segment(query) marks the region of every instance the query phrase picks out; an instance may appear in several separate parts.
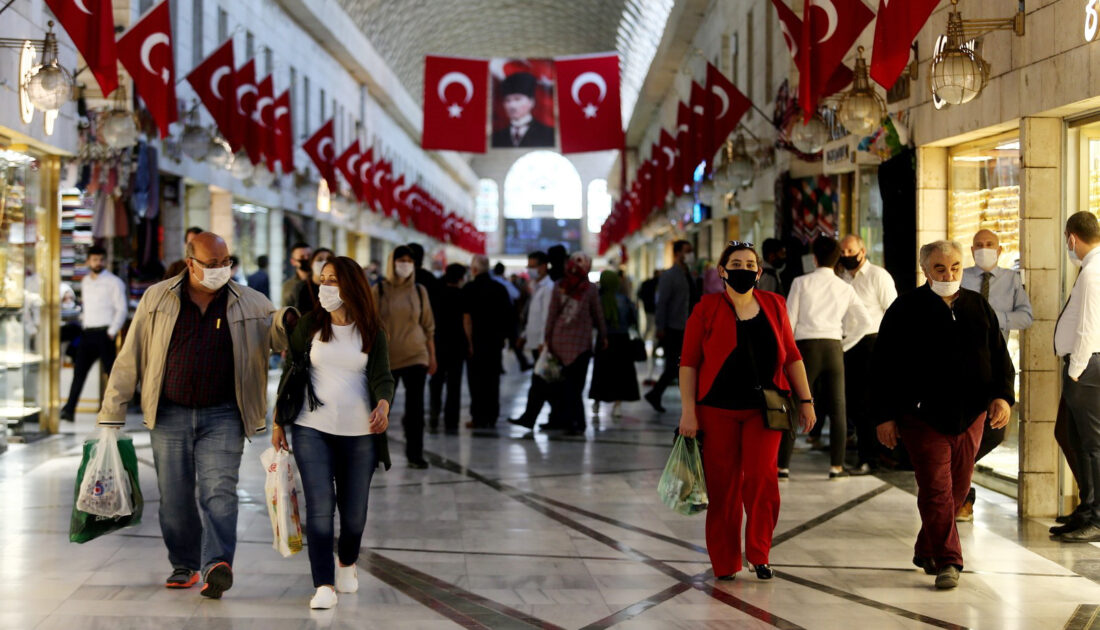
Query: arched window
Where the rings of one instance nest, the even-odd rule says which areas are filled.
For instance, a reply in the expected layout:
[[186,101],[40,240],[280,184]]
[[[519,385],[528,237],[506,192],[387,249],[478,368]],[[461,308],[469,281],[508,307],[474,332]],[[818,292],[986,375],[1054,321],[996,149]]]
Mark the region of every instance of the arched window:
[[607,181],[603,179],[597,179],[589,182],[587,194],[587,220],[589,232],[599,233],[611,212],[612,204],[612,199],[607,190]]
[[479,183],[475,214],[475,225],[478,231],[486,233],[495,232],[499,229],[499,186],[493,179],[480,179]]
[[527,154],[518,159],[508,172],[504,184],[504,218],[552,217],[559,219],[581,219],[583,215],[582,208],[582,183],[579,173],[568,159],[557,153],[546,151],[536,151]]

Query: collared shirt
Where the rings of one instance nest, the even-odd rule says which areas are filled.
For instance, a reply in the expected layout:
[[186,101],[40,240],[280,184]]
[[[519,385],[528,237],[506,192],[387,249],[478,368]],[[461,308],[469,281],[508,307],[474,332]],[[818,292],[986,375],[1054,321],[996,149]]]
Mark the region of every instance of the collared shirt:
[[126,287],[122,280],[108,270],[105,269],[94,277],[90,273],[81,280],[81,290],[83,305],[83,315],[82,320],[84,328],[107,328],[108,336],[115,337],[126,322],[129,311]]
[[[990,272],[988,300],[997,316],[1001,332],[1006,335],[1012,330],[1025,330],[1031,326],[1033,318],[1029,297],[1024,289],[1020,275],[1016,271],[995,266]],[[974,266],[964,269],[961,287],[980,293],[984,269]]]
[[533,120],[533,116],[529,114],[520,119],[511,120],[509,132],[513,146],[519,146],[530,127]]
[[520,297],[519,289],[504,277],[492,273],[492,279],[504,287],[508,294],[510,302],[514,304]]
[[1070,356],[1068,375],[1073,378],[1078,378],[1085,370],[1092,355],[1100,351],[1100,247],[1096,247],[1083,258],[1081,271],[1074,285],[1069,299],[1058,320],[1055,331],[1055,351],[1060,356]]
[[167,349],[163,387],[162,391],[164,398],[173,403],[190,408],[203,408],[235,401],[234,360],[230,326],[227,318],[228,288],[223,288],[208,305],[205,313],[189,298],[186,276],[180,291],[180,311]]
[[863,265],[853,272],[845,270],[840,277],[851,285],[862,302],[870,318],[872,326],[872,334],[877,332],[885,312],[898,296],[893,278],[886,270],[865,260]]
[[787,301],[788,312],[795,340],[824,339],[841,341],[844,352],[851,349],[866,335],[874,333],[877,329],[854,288],[838,277],[831,267],[818,267],[814,272],[798,277],[793,281]]
[[537,283],[535,292],[529,304],[527,320],[524,336],[527,348],[533,350],[544,343],[546,321],[548,316],[550,300],[554,289],[554,282],[547,275]]
[[690,311],[691,289],[691,282],[686,268],[680,265],[674,265],[669,269],[663,272],[660,277],[657,290],[656,326],[658,330],[670,329],[675,330],[685,330]]

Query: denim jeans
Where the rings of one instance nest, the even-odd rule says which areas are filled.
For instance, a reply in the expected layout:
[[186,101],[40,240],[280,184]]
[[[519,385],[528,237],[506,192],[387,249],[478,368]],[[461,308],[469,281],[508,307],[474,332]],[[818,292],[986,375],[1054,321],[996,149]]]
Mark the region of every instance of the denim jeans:
[[237,487],[244,440],[242,419],[235,403],[205,408],[187,408],[161,399],[151,439],[160,495],[159,517],[162,533],[173,568],[204,571],[216,563],[225,562],[232,565],[235,550],[238,509]]
[[306,502],[306,537],[314,586],[333,585],[335,581],[335,566],[332,553],[334,544],[334,512],[339,507],[340,519],[340,533],[337,545],[337,554],[342,565],[351,566],[357,561],[366,520],[371,479],[378,462],[374,435],[342,436],[329,434],[304,426],[292,425],[290,431],[294,456],[298,467]]

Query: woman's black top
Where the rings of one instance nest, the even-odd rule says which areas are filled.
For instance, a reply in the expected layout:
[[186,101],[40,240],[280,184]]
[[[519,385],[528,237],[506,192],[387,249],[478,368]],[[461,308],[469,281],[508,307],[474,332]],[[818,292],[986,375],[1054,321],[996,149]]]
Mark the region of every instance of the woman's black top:
[[[764,404],[763,395],[757,388],[758,380],[766,388],[774,388],[773,379],[776,369],[778,342],[771,325],[762,309],[756,316],[750,319],[737,321],[737,344],[724,363],[710,390],[699,404],[729,410],[762,409]],[[750,357],[755,359],[755,367]]]

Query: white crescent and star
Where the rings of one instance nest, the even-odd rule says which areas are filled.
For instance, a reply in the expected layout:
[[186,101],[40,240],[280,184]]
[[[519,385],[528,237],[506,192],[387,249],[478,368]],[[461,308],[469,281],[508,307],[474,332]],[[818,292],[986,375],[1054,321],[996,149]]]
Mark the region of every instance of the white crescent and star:
[[275,108],[273,120],[277,122],[282,118],[288,114],[289,110],[288,106],[279,106]]
[[668,163],[665,170],[671,170],[675,162],[675,153],[671,148],[667,146],[660,147],[667,157]]
[[717,85],[712,85],[711,90],[720,100],[722,104],[721,112],[718,114],[716,118],[723,118],[729,110],[729,97],[727,93]]
[[349,156],[345,163],[348,172],[356,172],[356,164],[359,160],[361,156],[357,153],[353,153],[353,154]]
[[792,58],[797,58],[799,50],[798,42],[791,33],[788,25],[785,21],[780,20],[781,33],[787,42]]
[[360,181],[365,184],[370,181],[369,172],[372,165],[370,161],[363,161],[359,166],[358,170]]
[[[445,94],[447,87],[454,83],[461,85],[465,91],[465,96],[463,104],[469,103],[474,93],[474,87],[471,78],[463,73],[455,71],[445,73],[437,85],[437,93],[440,101],[446,103],[447,101]],[[462,106],[455,102],[448,107],[449,116],[453,118],[457,118],[461,117],[462,111]]]
[[[324,137],[319,142],[317,148],[318,157],[327,162],[332,162],[335,156],[333,141],[332,137]],[[327,146],[328,151],[325,150]]]
[[376,170],[374,177],[373,185],[376,189],[381,187],[381,180],[385,173],[381,170]]
[[243,98],[244,94],[251,93],[256,93],[258,96],[258,89],[256,85],[252,84],[242,84],[237,87],[238,112],[243,115],[247,113],[242,109]]
[[210,75],[209,86],[212,93],[218,100],[224,100],[224,97],[222,96],[218,87],[223,77],[229,74],[233,70],[228,66],[220,66]]
[[810,5],[811,7],[815,6],[825,11],[828,19],[828,27],[824,36],[817,43],[823,43],[827,41],[834,35],[838,25],[838,12],[832,0],[811,0]]
[[256,122],[262,127],[266,127],[263,122],[263,110],[272,106],[274,99],[268,96],[263,96],[257,100],[253,113],[252,118]]
[[88,15],[93,15],[93,13],[89,10],[87,8],[84,4],[83,0],[73,0],[73,3],[79,10]]
[[[149,35],[142,44],[140,52],[141,61],[145,69],[151,74],[155,76],[159,73],[152,68],[150,57],[152,50],[158,45],[162,45],[170,46],[170,37],[165,33],[161,32],[157,32]],[[160,77],[166,85],[170,80],[170,72],[167,65],[160,70]]]
[[580,74],[573,81],[571,87],[571,97],[579,108],[581,106],[580,91],[585,85],[591,84],[597,86],[599,93],[596,103],[588,103],[582,109],[586,118],[595,118],[598,113],[598,109],[597,104],[602,103],[606,96],[607,92],[607,85],[605,80],[599,73],[588,71]]

